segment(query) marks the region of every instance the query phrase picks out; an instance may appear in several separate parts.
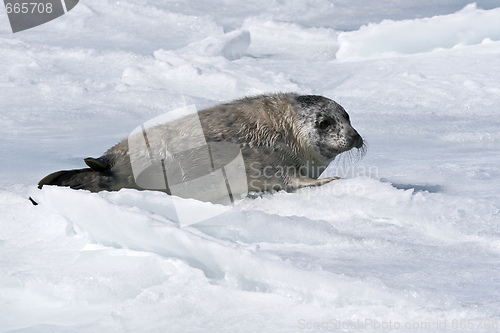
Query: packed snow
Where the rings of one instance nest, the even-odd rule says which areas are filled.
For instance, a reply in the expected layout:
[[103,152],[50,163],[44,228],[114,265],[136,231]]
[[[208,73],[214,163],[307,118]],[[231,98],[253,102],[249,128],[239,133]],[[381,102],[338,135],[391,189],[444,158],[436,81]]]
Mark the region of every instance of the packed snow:
[[[500,8],[497,1],[404,1],[259,1],[116,1],[86,0],[58,20],[13,35],[6,16],[0,21],[0,171],[0,332],[274,332],[375,331],[494,332],[499,330],[500,310]],[[195,105],[198,109],[250,95],[280,91],[322,95],[336,100],[347,110],[354,126],[368,143],[367,155],[358,162],[348,153],[333,162],[321,177],[339,175],[342,179],[317,188],[304,188],[293,193],[279,192],[250,195],[231,208],[181,198],[185,205],[215,217],[189,226],[179,225],[173,199],[162,192],[130,190],[97,193],[47,186],[40,190],[35,186],[41,178],[56,170],[86,167],[82,158],[100,155],[146,121],[180,107]],[[34,207],[28,199],[31,195],[40,204]]]
[[500,22],[498,18],[500,14],[500,8],[492,10],[479,10],[475,3],[467,6],[462,10],[453,14],[422,19],[399,21],[384,20],[379,24],[371,24],[361,27],[358,31],[346,32],[341,33],[339,37],[340,48],[336,55],[338,60],[346,60],[356,57],[373,57],[394,54],[398,55],[405,54],[425,53],[440,48],[451,48],[455,46],[479,44],[483,41],[500,40]]

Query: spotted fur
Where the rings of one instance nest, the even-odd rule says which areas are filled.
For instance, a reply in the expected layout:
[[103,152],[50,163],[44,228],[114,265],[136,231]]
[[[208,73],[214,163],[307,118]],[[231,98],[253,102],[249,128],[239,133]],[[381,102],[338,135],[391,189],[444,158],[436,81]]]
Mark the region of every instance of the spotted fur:
[[[321,172],[336,156],[353,148],[364,149],[363,139],[351,125],[348,114],[339,104],[325,97],[310,95],[300,95],[293,93],[279,93],[245,98],[209,108],[198,113],[206,141],[210,143],[215,142],[225,142],[235,144],[241,149],[247,174],[248,191],[264,191],[272,189],[292,190],[300,187],[322,185],[337,178],[317,179]],[[89,158],[85,160],[89,168],[78,170],[59,171],[48,176],[40,181],[39,186],[48,185],[67,186],[78,189],[85,189],[95,192],[103,190],[118,190],[122,188],[140,188],[136,185],[132,172],[127,142],[126,138],[97,159]],[[189,139],[192,118],[187,117],[176,120],[174,126],[165,127],[157,126],[150,141],[151,149],[160,154],[168,161],[169,155],[165,148],[165,142],[176,142],[180,146]],[[192,155],[192,163],[196,166],[197,156]]]

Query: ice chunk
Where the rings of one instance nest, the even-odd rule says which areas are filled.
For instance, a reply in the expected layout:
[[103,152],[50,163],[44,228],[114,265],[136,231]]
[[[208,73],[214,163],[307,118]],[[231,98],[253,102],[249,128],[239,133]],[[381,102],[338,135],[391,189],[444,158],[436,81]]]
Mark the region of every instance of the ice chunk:
[[486,38],[496,41],[500,40],[500,8],[489,10],[478,9],[475,4],[470,4],[463,9],[453,14],[420,19],[399,21],[385,20],[378,24],[370,24],[352,32],[344,32],[339,35],[340,50],[335,54],[338,60],[351,60],[412,54],[428,52],[438,48],[450,48],[461,44],[465,45],[480,44]]

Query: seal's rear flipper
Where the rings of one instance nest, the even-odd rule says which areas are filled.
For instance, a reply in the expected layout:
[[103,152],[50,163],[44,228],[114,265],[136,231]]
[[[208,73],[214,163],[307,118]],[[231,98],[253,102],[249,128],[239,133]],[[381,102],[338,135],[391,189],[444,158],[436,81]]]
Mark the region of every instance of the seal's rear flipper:
[[95,173],[95,171],[90,168],[85,169],[71,170],[66,170],[60,171],[50,174],[42,179],[38,184],[38,188],[41,189],[43,185],[47,185],[68,186],[72,188],[87,188],[83,185],[89,182]]
[[[66,170],[60,171],[50,174],[39,181],[38,188],[41,189],[45,185],[52,185],[69,187],[73,189],[85,189],[94,192],[101,190],[101,188],[99,188],[101,173],[94,170],[90,168],[85,168],[86,169]],[[36,203],[30,196],[29,200],[35,205],[38,205],[37,201]]]
[[101,171],[108,170],[110,167],[110,161],[109,157],[105,156],[104,156],[97,158],[93,158],[89,157],[84,159],[85,163],[92,169],[96,171]]
[[84,159],[85,163],[90,167],[84,169],[66,170],[60,171],[50,174],[42,179],[38,184],[38,188],[40,189],[45,185],[65,186],[74,189],[85,189],[94,192],[98,192],[102,190],[116,190],[115,188],[116,180],[112,171],[110,170],[113,164],[111,156],[104,155],[98,158],[93,158],[89,157]]
[[[104,189],[107,189],[106,185],[111,177],[107,171],[111,168],[110,158],[107,156],[103,156],[98,158],[91,158],[91,157],[84,159],[85,162],[90,168],[72,170],[66,170],[60,171],[50,174],[39,181],[38,186],[39,190],[45,185],[66,186],[75,189],[85,189],[93,192],[97,192]],[[34,205],[38,204],[30,197],[29,199]]]

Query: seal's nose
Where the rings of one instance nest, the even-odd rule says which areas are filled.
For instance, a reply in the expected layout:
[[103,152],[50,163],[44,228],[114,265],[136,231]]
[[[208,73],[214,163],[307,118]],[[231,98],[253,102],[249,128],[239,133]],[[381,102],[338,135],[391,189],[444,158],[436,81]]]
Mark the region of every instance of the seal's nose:
[[360,136],[356,131],[351,140],[352,144],[353,147],[360,148],[363,146],[363,140],[361,136]]

